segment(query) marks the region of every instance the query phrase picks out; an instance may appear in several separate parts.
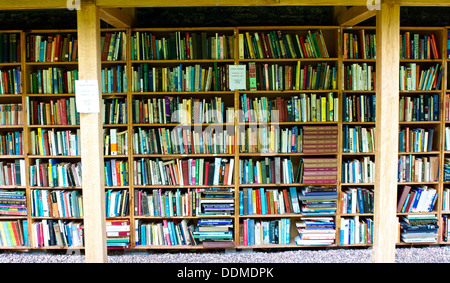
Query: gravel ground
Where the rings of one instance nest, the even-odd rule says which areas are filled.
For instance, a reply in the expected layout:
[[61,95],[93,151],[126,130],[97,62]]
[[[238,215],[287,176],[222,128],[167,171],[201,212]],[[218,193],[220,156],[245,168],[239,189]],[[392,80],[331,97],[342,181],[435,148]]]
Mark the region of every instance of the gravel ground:
[[[252,251],[222,252],[201,252],[197,253],[185,252],[180,253],[168,252],[163,253],[149,252],[132,252],[108,253],[108,263],[372,263],[372,249],[339,249],[307,250],[303,249],[293,251],[274,251],[270,252]],[[84,263],[85,259],[84,255],[77,254],[76,251],[71,254],[58,254],[54,252],[30,251],[32,252],[8,252],[0,253],[0,263]],[[396,263],[450,263],[450,247],[444,246],[442,247],[426,247],[400,248],[396,249]]]

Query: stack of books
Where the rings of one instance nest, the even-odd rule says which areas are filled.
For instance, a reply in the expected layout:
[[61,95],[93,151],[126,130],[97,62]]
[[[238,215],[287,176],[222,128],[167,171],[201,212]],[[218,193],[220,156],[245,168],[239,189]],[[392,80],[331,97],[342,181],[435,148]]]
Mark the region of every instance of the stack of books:
[[333,215],[336,213],[337,201],[338,195],[336,187],[316,186],[308,186],[299,191],[298,198],[301,203],[301,208],[302,214],[309,215]]
[[113,219],[115,220],[106,220],[106,233],[107,249],[125,249],[130,248],[130,225],[129,220]]
[[6,247],[29,246],[28,235],[28,227],[27,220],[13,220],[9,221],[0,221],[0,246]]
[[27,215],[26,204],[26,195],[24,190],[0,190],[0,215],[18,215],[25,216]]
[[295,223],[298,233],[295,239],[296,244],[300,246],[308,246],[312,245],[319,246],[326,245],[324,246],[330,245],[334,243],[336,234],[335,231],[335,223],[333,217],[302,217],[299,222]]
[[338,127],[334,125],[332,126],[305,126],[303,130],[303,153],[337,153],[338,149]]
[[233,224],[231,219],[200,219],[198,222],[194,232],[193,233],[193,238],[203,243],[208,242],[233,242]]
[[438,233],[438,219],[435,215],[425,214],[416,214],[410,215],[402,216],[400,220],[401,236],[401,241],[408,243],[428,242],[435,243],[437,242]]
[[337,182],[337,157],[310,157],[308,158],[303,158],[299,170],[299,174],[301,183],[306,184],[333,184]]
[[234,189],[226,188],[207,188],[200,192],[199,204],[200,206],[200,215],[234,215]]

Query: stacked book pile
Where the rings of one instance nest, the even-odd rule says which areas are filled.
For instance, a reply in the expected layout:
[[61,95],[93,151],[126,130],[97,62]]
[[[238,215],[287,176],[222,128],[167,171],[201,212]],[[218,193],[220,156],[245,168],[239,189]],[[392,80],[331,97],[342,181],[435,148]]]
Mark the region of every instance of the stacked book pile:
[[234,215],[234,190],[229,188],[209,188],[204,190],[200,194],[200,200],[199,198],[200,205],[201,215]]
[[309,157],[307,158],[303,158],[299,169],[299,175],[303,184],[333,184],[337,182],[337,157]]
[[299,235],[295,237],[295,241],[297,245],[302,246],[313,246],[330,245],[334,243],[336,234],[335,231],[335,225],[334,218],[330,217],[301,217],[299,222],[295,223]]
[[120,220],[117,219],[113,220],[106,220],[106,231],[107,249],[125,249],[130,248],[130,224],[128,220]]
[[332,126],[305,126],[303,129],[303,153],[337,153],[338,149],[338,127],[334,125]]
[[336,213],[337,201],[338,195],[336,187],[316,186],[308,186],[299,191],[298,198],[301,203],[301,213],[307,215],[333,215]]
[[401,238],[402,241],[407,243],[428,242],[437,242],[438,223],[438,219],[435,215],[429,214],[416,214],[410,215],[402,216],[400,220]]
[[26,198],[25,191],[19,190],[0,190],[0,215],[18,215],[25,216],[27,215],[26,204]]
[[193,234],[193,238],[204,244],[206,242],[233,242],[233,232],[232,230],[233,224],[231,219],[200,219],[197,224],[197,226]]

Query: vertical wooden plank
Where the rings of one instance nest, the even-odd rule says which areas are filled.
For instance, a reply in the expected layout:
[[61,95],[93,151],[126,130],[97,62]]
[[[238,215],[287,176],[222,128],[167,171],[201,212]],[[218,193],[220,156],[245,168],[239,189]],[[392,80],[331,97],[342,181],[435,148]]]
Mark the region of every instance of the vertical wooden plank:
[[398,228],[396,214],[397,182],[398,144],[398,117],[399,95],[399,57],[400,9],[399,4],[387,3],[382,3],[376,15],[376,33],[377,37],[376,64],[376,129],[375,180],[374,234],[373,257],[373,262],[395,262],[395,247]]
[[[102,124],[101,113],[80,113],[81,143],[81,158],[83,166],[82,171],[84,212],[85,242],[85,250],[86,262],[95,263],[107,262],[105,215],[103,156]],[[93,4],[83,4],[77,12],[78,43],[79,53],[79,80],[98,80],[99,94],[101,94],[101,67],[100,44],[100,25],[99,8]],[[101,106],[101,95],[99,95],[99,101]]]

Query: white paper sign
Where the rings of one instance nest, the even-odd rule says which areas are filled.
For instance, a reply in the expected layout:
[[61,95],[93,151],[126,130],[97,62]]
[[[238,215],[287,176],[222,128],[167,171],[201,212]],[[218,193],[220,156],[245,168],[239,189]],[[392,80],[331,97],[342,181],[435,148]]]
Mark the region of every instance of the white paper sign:
[[229,89],[232,90],[238,89],[239,90],[245,90],[246,88],[246,65],[229,65]]
[[98,80],[75,80],[75,88],[76,108],[79,113],[100,113],[99,97]]

